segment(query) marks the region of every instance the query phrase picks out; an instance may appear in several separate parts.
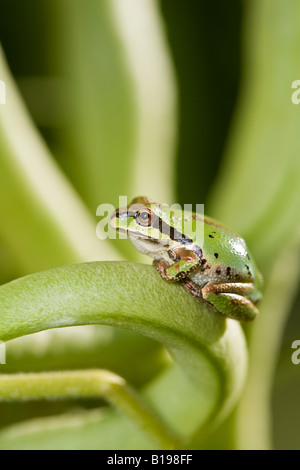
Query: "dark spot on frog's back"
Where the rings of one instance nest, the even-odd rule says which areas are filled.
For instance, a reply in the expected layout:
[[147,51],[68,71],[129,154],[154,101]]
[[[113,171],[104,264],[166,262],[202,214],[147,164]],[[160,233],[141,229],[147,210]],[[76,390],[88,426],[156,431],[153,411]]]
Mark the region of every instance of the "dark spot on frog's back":
[[211,234],[209,234],[209,238],[215,239],[213,238],[215,237]]
[[218,254],[218,253],[214,253],[214,256],[217,260],[219,255]]
[[245,266],[247,270],[248,277],[251,278],[252,276],[249,266],[245,264]]
[[226,270],[227,277],[228,276],[232,275],[231,274],[231,267],[227,267]]
[[216,274],[220,275],[221,274],[221,270],[220,269],[216,269]]

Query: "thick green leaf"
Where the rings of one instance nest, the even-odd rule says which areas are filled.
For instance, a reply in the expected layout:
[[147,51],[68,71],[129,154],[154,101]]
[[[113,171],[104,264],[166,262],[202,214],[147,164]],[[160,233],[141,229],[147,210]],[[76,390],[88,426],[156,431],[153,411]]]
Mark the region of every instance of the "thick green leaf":
[[[207,309],[195,300],[178,284],[164,282],[152,267],[138,264],[121,262],[96,262],[54,269],[22,278],[0,287],[0,338],[5,341],[42,330],[74,325],[85,325],[97,323],[131,329],[163,343],[169,350],[181,369],[171,366],[146,388],[143,395],[153,409],[185,443],[194,433],[224,418],[232,408],[239,396],[245,379],[247,356],[243,334],[239,324]],[[128,420],[120,419],[113,415],[104,421],[104,434],[99,423],[99,448],[103,448],[100,437],[105,435],[105,447],[110,445],[116,448],[130,448],[134,432],[140,433],[137,423],[129,424],[137,429],[128,436]],[[45,435],[39,429],[37,442],[33,433],[31,440],[27,433],[2,434],[0,443],[2,447],[49,445],[49,429]],[[152,444],[147,440],[136,438],[142,449]],[[78,434],[73,444],[80,446]],[[83,428],[89,424],[83,420]],[[82,427],[76,428],[80,435]]]
[[0,51],[0,75],[6,84],[7,103],[0,106],[0,210],[1,214],[0,235],[3,241],[17,258],[19,270],[23,273],[32,272],[62,264],[99,259],[118,259],[108,240],[98,240],[95,234],[96,224],[68,181],[58,168],[31,120],[13,81],[1,50]]

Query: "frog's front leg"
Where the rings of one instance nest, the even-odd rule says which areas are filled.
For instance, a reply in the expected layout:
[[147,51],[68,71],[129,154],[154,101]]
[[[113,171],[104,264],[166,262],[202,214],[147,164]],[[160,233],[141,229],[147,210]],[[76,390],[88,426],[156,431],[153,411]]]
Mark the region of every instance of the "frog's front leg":
[[190,250],[180,248],[176,250],[169,250],[168,255],[173,264],[170,264],[166,261],[164,259],[154,260],[153,265],[164,279],[169,280],[179,280],[184,278],[192,271],[199,266],[200,260],[199,256],[194,252]]
[[247,296],[252,293],[254,289],[254,285],[251,283],[210,283],[201,289],[201,293],[204,300],[209,303],[219,312],[231,318],[241,321],[246,322],[254,320],[258,314],[258,310],[255,305]]

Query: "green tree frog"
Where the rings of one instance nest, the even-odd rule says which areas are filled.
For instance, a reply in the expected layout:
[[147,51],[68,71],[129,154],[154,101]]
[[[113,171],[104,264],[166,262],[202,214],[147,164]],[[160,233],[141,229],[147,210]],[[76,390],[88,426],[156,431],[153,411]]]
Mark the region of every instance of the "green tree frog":
[[[263,281],[254,261],[250,255],[244,240],[240,237],[211,218],[196,213],[173,209],[151,201],[145,197],[138,197],[133,200],[129,206],[117,209],[111,217],[110,224],[115,230],[128,235],[131,241],[139,251],[154,258],[153,264],[163,279],[167,281],[179,281],[189,293],[215,311],[234,319],[246,322],[253,320],[258,314],[257,304],[262,296],[261,292]],[[197,232],[193,228],[196,222],[202,224],[202,243],[198,243]]]

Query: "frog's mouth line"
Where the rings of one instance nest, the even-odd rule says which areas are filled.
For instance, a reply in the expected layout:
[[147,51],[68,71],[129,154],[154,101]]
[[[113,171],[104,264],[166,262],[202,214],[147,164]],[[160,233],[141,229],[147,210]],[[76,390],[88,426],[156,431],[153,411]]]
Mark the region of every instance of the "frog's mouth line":
[[157,245],[161,243],[161,240],[154,239],[153,237],[148,237],[148,236],[141,233],[137,233],[139,234],[129,234],[129,238],[132,238],[146,240],[153,244]]
[[122,234],[128,234],[128,235],[129,238],[133,238],[146,240],[154,244],[160,244],[160,240],[157,240],[140,233],[136,234],[130,234],[129,235],[127,230],[123,228],[119,227],[115,227],[115,231]]

